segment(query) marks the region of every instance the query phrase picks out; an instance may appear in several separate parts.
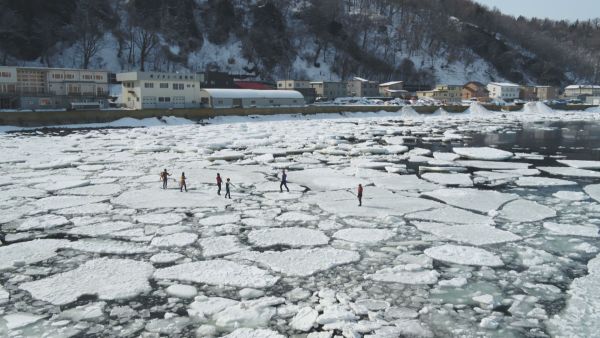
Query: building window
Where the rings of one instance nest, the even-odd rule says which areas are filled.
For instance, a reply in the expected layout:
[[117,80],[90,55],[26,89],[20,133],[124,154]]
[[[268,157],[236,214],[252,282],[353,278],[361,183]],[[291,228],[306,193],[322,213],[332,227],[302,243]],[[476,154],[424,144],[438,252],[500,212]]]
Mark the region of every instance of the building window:
[[101,75],[96,75],[95,78],[97,80],[103,80],[103,76]]
[[1,72],[0,75],[0,77],[5,78],[9,78],[11,77],[11,73],[9,72]]
[[187,84],[187,88],[190,88],[190,84]]
[[274,103],[274,100],[269,100],[269,103],[272,104]]
[[171,101],[171,98],[169,97],[159,97],[158,100],[160,102],[165,102],[167,103]]
[[74,74],[65,74],[64,77],[66,79],[74,79]]
[[145,88],[154,88],[154,83],[149,82],[145,82],[144,85]]
[[223,104],[223,101],[221,100],[216,101],[219,103],[217,104]]
[[160,83],[160,88],[163,89],[167,89],[169,88],[169,84],[167,83]]
[[182,83],[173,83],[173,90],[184,90],[184,84]]
[[257,101],[253,100],[252,99],[251,104],[256,104],[256,102]]

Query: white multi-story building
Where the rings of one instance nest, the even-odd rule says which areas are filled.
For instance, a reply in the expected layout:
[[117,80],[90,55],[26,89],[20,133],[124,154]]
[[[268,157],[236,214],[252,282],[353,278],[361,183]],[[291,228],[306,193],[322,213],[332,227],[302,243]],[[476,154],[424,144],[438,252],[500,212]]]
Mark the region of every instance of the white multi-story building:
[[109,85],[109,73],[105,71],[95,70],[74,69],[31,67],[0,67],[0,108],[41,109],[68,108],[75,103],[96,103],[100,106],[105,106],[107,101]]
[[489,93],[490,98],[495,99],[510,100],[508,101],[514,100],[519,98],[520,86],[516,84],[510,83],[506,83],[492,82],[487,85],[487,89]]
[[122,101],[125,106],[132,109],[158,109],[181,108],[196,108],[200,107],[200,86],[201,80],[200,75],[196,74],[166,73],[154,72],[130,72],[117,74],[117,81],[122,82]]

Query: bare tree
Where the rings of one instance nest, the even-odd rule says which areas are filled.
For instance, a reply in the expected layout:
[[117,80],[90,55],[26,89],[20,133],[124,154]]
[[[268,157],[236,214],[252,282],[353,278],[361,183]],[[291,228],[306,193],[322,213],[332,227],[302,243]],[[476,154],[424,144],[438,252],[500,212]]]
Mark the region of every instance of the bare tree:
[[92,59],[103,47],[103,38],[104,34],[102,25],[99,22],[96,9],[92,0],[81,0],[78,1],[74,16],[76,19],[73,24],[72,28],[75,38],[75,45],[77,53],[81,56],[81,65],[83,69],[88,69],[89,66]]
[[155,32],[144,28],[136,27],[134,34],[134,42],[139,52],[139,56],[140,70],[143,71],[145,70],[145,64],[148,58],[151,53],[159,44],[159,38]]

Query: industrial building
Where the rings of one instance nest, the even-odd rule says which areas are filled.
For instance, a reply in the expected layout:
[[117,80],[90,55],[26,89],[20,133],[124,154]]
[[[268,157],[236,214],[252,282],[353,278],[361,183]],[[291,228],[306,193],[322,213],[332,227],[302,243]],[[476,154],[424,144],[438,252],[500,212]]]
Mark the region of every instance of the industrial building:
[[182,108],[196,108],[200,107],[199,87],[200,87],[200,76],[196,74],[167,73],[155,72],[129,72],[117,74],[117,81],[122,82],[122,95],[121,99],[125,107],[132,109],[159,109]]
[[240,108],[263,107],[296,106],[301,106],[305,105],[304,97],[300,92],[293,90],[262,90],[240,89],[214,89],[204,88],[199,91],[200,100],[202,107],[219,108]]
[[332,100],[339,97],[343,97],[347,96],[346,84],[342,82],[322,81],[313,81],[315,82],[310,82],[310,86],[315,89],[316,94],[319,99],[323,100]]
[[76,69],[29,67],[12,67],[0,66],[0,109],[22,109],[26,110],[47,109],[67,109],[84,106],[98,108],[108,107],[109,73],[105,71]]

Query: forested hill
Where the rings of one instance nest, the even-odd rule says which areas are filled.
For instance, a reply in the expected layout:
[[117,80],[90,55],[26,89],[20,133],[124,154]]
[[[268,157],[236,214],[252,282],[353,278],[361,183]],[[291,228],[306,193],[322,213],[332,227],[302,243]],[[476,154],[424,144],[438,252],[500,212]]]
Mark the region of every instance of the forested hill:
[[468,80],[506,80],[515,82],[561,85],[571,82],[600,83],[600,20],[573,22],[515,18],[476,4],[469,0],[216,0],[0,0],[0,63],[4,65],[36,65],[70,67],[104,68],[114,71],[137,69],[169,71],[178,70],[198,71],[209,69],[254,75],[263,79],[292,78],[325,79],[346,79],[355,75],[381,81],[399,78],[412,83],[432,84],[437,82],[458,83]]

